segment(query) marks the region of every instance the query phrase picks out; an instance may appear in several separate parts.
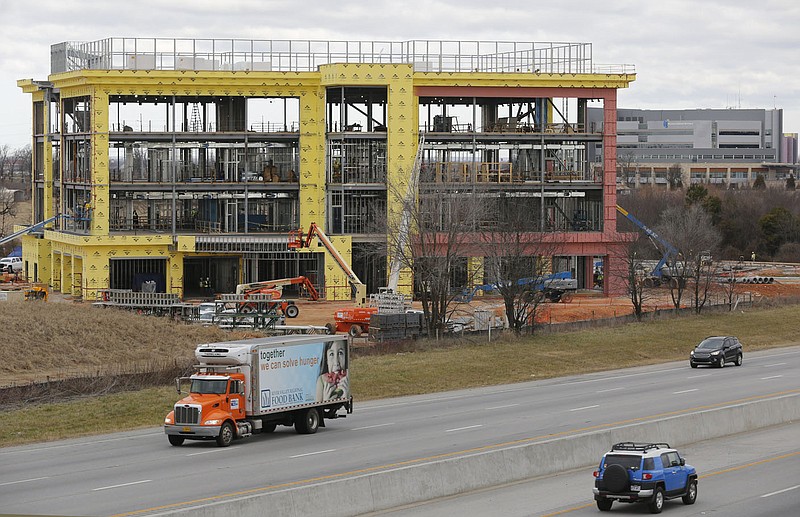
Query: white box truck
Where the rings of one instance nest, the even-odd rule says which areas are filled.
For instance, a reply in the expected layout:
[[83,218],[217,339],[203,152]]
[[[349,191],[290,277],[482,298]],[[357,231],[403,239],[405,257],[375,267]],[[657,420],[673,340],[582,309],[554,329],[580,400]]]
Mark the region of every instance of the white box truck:
[[176,379],[178,393],[184,381],[189,381],[189,394],[175,404],[174,409],[165,417],[165,431],[171,444],[178,447],[186,440],[214,439],[219,446],[229,446],[234,439],[274,431],[278,425],[293,426],[300,434],[313,434],[328,419],[344,417],[353,412],[353,398],[350,393],[349,358],[349,337],[341,335],[313,335],[272,337],[204,344],[196,347],[197,371],[189,377]]

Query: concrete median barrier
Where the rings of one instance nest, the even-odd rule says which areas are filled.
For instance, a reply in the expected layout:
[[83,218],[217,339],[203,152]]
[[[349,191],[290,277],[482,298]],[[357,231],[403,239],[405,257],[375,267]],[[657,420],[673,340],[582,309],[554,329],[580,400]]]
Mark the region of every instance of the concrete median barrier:
[[662,441],[679,446],[794,421],[800,419],[800,393],[790,392],[768,398],[750,400],[719,407],[710,407],[687,413],[679,413],[557,437],[530,440],[511,445],[486,448],[454,457],[399,467],[388,466],[380,471],[344,476],[340,478],[252,495],[227,498],[175,510],[152,513],[148,515],[178,515],[183,514],[202,517],[229,514],[243,517],[268,515],[297,517],[315,514],[329,517],[358,515],[544,475],[552,474],[596,463],[611,444],[623,441]]

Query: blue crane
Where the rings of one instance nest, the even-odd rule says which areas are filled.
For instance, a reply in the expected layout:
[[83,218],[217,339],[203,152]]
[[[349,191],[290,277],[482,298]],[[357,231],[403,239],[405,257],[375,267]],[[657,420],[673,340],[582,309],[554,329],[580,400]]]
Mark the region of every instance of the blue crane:
[[649,278],[645,279],[645,285],[657,286],[664,282],[668,282],[673,278],[669,274],[664,272],[664,269],[679,253],[678,249],[668,242],[626,210],[620,206],[616,204],[616,210],[644,232],[655,246],[663,255],[655,267],[650,273]]

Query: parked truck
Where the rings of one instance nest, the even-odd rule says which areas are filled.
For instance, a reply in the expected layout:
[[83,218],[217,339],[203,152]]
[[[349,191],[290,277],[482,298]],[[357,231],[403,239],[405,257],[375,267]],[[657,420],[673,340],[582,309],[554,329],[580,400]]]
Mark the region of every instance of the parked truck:
[[249,437],[253,434],[273,432],[278,425],[293,426],[299,434],[314,434],[325,420],[345,417],[353,412],[353,399],[349,387],[349,342],[347,336],[324,335],[272,337],[204,344],[196,346],[197,371],[189,377],[175,379],[179,394],[184,381],[189,383],[189,394],[177,402],[165,419],[165,432],[171,445],[180,446],[187,440],[215,440],[220,447],[229,446],[234,439]]

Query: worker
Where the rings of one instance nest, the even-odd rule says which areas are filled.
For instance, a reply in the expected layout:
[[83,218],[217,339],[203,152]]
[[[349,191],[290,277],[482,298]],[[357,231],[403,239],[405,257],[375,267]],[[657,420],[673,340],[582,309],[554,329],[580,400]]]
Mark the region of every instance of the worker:
[[751,254],[751,261],[754,262],[756,261],[756,254],[754,250]]

